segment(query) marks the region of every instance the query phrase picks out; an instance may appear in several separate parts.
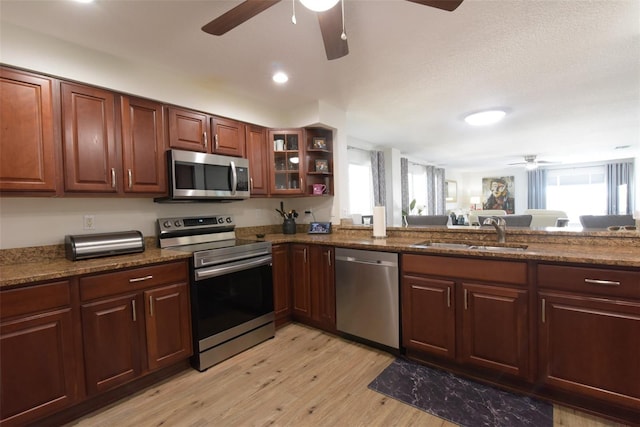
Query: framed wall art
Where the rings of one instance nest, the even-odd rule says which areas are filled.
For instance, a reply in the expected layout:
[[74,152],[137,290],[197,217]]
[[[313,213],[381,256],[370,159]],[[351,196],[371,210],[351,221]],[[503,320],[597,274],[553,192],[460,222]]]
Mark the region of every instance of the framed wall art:
[[446,180],[444,184],[444,188],[445,198],[446,202],[457,202],[457,182],[452,180]]
[[504,210],[509,214],[513,214],[515,210],[515,197],[514,176],[509,176],[507,177],[499,177],[483,178],[482,182],[483,196],[483,210]]

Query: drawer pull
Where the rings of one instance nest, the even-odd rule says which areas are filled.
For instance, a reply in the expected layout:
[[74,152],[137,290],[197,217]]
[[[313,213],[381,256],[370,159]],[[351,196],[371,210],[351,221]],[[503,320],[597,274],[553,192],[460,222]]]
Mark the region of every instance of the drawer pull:
[[611,286],[617,286],[621,285],[621,282],[617,281],[602,280],[585,278],[584,282],[588,284],[600,285]]
[[153,277],[152,275],[142,277],[134,278],[129,279],[129,282],[132,283],[144,281],[154,278]]

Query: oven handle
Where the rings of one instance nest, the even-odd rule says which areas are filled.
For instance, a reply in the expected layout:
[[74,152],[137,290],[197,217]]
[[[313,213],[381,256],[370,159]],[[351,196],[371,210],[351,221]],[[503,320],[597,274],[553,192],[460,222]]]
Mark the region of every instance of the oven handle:
[[269,255],[253,259],[249,261],[244,260],[224,265],[207,268],[203,268],[195,270],[195,280],[197,281],[205,279],[224,275],[253,268],[264,265],[271,265],[273,256]]

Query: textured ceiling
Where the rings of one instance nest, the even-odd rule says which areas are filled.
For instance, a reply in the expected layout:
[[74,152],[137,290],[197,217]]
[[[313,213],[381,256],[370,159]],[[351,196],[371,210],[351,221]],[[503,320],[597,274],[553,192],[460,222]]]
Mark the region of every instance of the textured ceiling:
[[[98,0],[92,5],[79,5],[68,1],[0,0],[0,20],[132,61],[140,61],[175,71],[176,75],[212,87],[225,86],[274,109],[297,108],[319,99],[347,112],[348,138],[380,146],[393,146],[412,158],[453,169],[502,168],[532,153],[540,159],[569,163],[639,156],[640,148],[640,0],[608,0],[465,0],[455,12],[446,12],[401,0],[345,0],[345,14],[350,52],[345,58],[327,62],[315,15],[296,3],[297,26],[290,23],[292,1],[284,0],[221,37],[210,36],[199,29],[206,23],[233,7],[240,1]],[[511,110],[505,121],[489,128],[471,128],[461,120],[463,113],[498,106]],[[292,77],[285,88],[275,87],[270,80],[271,72],[280,66]]]

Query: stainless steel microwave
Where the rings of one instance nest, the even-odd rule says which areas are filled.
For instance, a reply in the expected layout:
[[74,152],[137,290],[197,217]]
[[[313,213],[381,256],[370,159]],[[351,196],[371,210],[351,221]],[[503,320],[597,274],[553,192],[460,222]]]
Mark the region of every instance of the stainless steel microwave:
[[159,199],[155,201],[185,201],[189,200],[200,201],[225,201],[246,199],[250,197],[249,182],[249,163],[247,159],[235,157],[172,149],[167,151],[169,197]]

